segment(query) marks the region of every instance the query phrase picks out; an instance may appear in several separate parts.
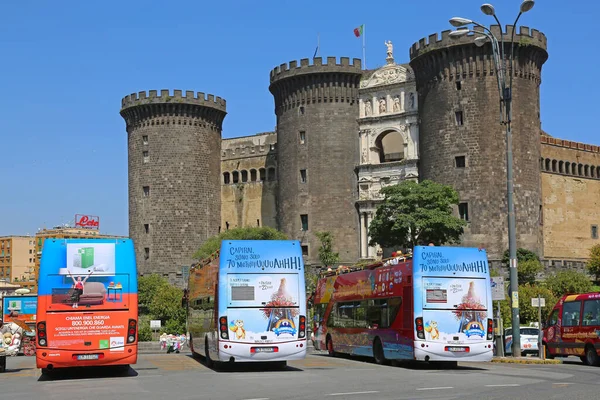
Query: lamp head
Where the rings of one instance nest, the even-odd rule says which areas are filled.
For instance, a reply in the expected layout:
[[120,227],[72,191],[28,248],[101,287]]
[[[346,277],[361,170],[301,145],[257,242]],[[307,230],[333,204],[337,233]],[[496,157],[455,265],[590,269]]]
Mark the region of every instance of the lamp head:
[[489,39],[485,36],[478,36],[474,41],[475,45],[478,47],[482,47],[488,40]]
[[481,11],[486,15],[490,16],[494,16],[495,14],[495,10],[494,6],[488,3],[486,3],[481,6]]
[[525,0],[521,3],[520,8],[520,12],[524,13],[530,10],[534,7],[535,1],[533,0]]
[[461,27],[472,23],[474,21],[465,18],[459,17],[454,17],[449,20],[449,21],[452,26],[457,27]]
[[449,33],[449,37],[454,39],[459,38],[468,34],[471,31],[468,29],[459,29]]

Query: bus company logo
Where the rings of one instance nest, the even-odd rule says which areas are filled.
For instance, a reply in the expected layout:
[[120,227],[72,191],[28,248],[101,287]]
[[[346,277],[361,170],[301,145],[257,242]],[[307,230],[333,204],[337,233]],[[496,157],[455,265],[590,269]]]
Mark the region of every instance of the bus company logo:
[[478,336],[483,338],[485,336],[485,332],[481,323],[477,321],[473,321],[468,323],[466,328],[464,332],[468,339],[472,336]]
[[297,332],[296,328],[295,330],[295,325],[293,321],[289,319],[280,319],[275,325],[275,329],[274,327],[273,331],[278,337],[282,334],[288,334],[294,336]]
[[110,340],[110,351],[124,351],[125,339],[124,337],[111,337]]

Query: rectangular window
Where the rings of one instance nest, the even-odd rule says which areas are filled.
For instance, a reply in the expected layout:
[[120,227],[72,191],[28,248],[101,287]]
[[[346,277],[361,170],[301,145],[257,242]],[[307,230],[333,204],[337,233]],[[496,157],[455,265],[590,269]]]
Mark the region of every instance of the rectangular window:
[[584,302],[583,319],[583,325],[588,326],[596,326],[600,325],[600,300],[587,300]]
[[465,168],[466,166],[466,157],[464,156],[456,156],[455,159],[455,167],[458,168]]
[[456,81],[456,88],[457,90],[461,90],[462,89],[462,85],[461,81]]
[[149,197],[150,195],[150,187],[148,186],[143,186],[143,196],[145,197]]
[[300,177],[301,183],[306,183],[307,181],[307,170],[305,169],[301,169],[300,172]]
[[143,161],[144,163],[148,163],[149,161],[149,152],[147,151],[143,151]]
[[150,233],[149,232],[149,224],[144,224],[144,229],[146,234]]
[[463,112],[461,111],[456,111],[455,113],[456,125],[461,126],[463,125]]
[[459,217],[462,219],[466,221],[470,221],[469,220],[468,203],[461,203],[458,205]]
[[299,138],[300,144],[305,144],[306,138],[306,132],[304,131],[300,131],[299,134]]
[[144,247],[144,257],[146,260],[149,259],[150,255],[150,249],[146,247],[145,249]]
[[300,114],[303,115],[304,115],[305,111],[305,107],[304,106],[300,106],[299,111],[300,109]]
[[591,225],[591,238],[594,239],[598,239],[598,225]]
[[308,229],[308,216],[307,214],[303,214],[299,217],[301,217],[301,222],[302,226],[301,230],[303,231],[307,231]]
[[568,326],[580,326],[581,308],[581,301],[574,301],[572,302],[564,302],[563,307],[563,311],[562,318],[563,326],[567,327]]
[[33,250],[31,249],[29,249],[29,254],[32,254],[33,252]]
[[148,145],[148,137],[147,135],[143,135],[142,137],[143,143],[143,145]]
[[301,245],[302,253],[303,256],[308,256],[309,252],[308,254],[308,245]]

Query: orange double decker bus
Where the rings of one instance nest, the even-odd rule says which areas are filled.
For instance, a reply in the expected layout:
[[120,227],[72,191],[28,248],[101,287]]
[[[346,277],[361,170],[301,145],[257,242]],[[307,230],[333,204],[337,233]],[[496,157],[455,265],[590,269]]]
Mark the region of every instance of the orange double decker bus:
[[36,364],[44,374],[58,368],[109,365],[127,366],[137,362],[137,327],[138,307],[136,262],[132,239],[52,239],[45,241],[39,276],[38,303],[36,318],[36,333],[37,337]]

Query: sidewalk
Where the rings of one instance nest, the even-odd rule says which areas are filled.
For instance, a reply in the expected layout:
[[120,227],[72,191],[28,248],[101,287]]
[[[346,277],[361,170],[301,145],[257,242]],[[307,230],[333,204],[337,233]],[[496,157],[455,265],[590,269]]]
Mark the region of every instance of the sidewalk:
[[558,359],[541,359],[538,357],[498,357],[494,356],[491,362],[498,363],[504,363],[527,364],[562,364],[562,360]]

